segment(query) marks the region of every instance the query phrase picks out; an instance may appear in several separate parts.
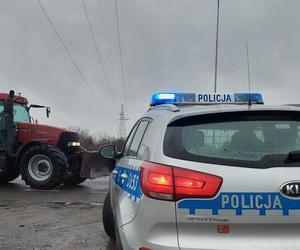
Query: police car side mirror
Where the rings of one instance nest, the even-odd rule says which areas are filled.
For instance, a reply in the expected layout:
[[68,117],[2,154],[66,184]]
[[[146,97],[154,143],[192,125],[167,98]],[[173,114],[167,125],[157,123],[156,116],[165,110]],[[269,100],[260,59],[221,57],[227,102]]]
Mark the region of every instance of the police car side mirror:
[[105,158],[106,159],[115,159],[117,154],[117,150],[115,145],[107,145],[100,148],[99,153],[99,155]]
[[46,107],[46,115],[48,119],[51,111],[50,107]]

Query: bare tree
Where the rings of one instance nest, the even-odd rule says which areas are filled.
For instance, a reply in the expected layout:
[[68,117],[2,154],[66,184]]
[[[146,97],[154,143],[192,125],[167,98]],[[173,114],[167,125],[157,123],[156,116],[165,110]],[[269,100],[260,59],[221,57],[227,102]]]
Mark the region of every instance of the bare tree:
[[99,148],[105,145],[112,144],[116,145],[119,151],[121,151],[125,143],[125,141],[123,138],[119,138],[105,135],[106,134],[100,133],[99,133],[95,135],[89,134],[91,133],[87,130],[79,127],[70,127],[69,129],[73,131],[78,133],[80,137],[81,146],[87,150],[91,151],[95,151],[99,150]]

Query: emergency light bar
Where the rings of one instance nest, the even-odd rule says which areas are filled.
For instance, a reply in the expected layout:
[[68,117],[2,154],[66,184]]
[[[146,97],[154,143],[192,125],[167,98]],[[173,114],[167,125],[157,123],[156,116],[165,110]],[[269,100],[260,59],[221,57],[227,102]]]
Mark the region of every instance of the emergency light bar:
[[235,104],[233,103],[240,104],[264,104],[262,96],[260,93],[236,93],[228,94],[214,93],[210,94],[204,93],[181,93],[165,92],[160,93],[155,93],[152,97],[150,105],[153,106],[164,104],[195,104],[226,104],[230,103]]

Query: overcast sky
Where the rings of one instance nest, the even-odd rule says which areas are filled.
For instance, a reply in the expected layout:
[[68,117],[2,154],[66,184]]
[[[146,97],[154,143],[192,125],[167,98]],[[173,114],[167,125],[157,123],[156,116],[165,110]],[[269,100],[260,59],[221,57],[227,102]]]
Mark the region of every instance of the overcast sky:
[[[48,105],[52,107],[51,119],[47,120],[44,112],[35,112],[34,116],[38,118],[40,123],[45,123],[63,127],[76,126],[116,136],[118,128],[118,114],[122,103],[126,103],[126,115],[130,120],[127,124],[127,132],[133,124],[147,109],[152,92],[161,91],[213,92],[217,0],[118,0],[121,43],[123,55],[126,97],[124,101],[118,44],[117,27],[114,0],[85,0],[88,12],[100,52],[108,83],[100,66],[81,0],[40,0],[93,91],[94,96],[79,75],[43,13],[36,0],[0,0],[0,79],[1,93],[13,89],[27,97],[31,103]],[[249,43],[250,64],[252,91],[262,92],[266,103],[299,103],[300,55],[300,42],[299,21],[300,0],[220,0],[220,28],[218,92],[247,91],[246,43]]]

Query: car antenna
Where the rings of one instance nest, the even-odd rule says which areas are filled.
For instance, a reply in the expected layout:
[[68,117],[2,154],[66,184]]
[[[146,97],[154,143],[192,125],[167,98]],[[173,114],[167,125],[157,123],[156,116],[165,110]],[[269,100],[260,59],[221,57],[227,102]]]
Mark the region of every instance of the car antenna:
[[248,42],[246,44],[247,60],[248,77],[248,92],[249,90],[248,99],[248,104],[249,106],[253,103],[251,103],[251,98],[250,94],[251,92],[251,88],[250,73],[249,59],[249,55]]

